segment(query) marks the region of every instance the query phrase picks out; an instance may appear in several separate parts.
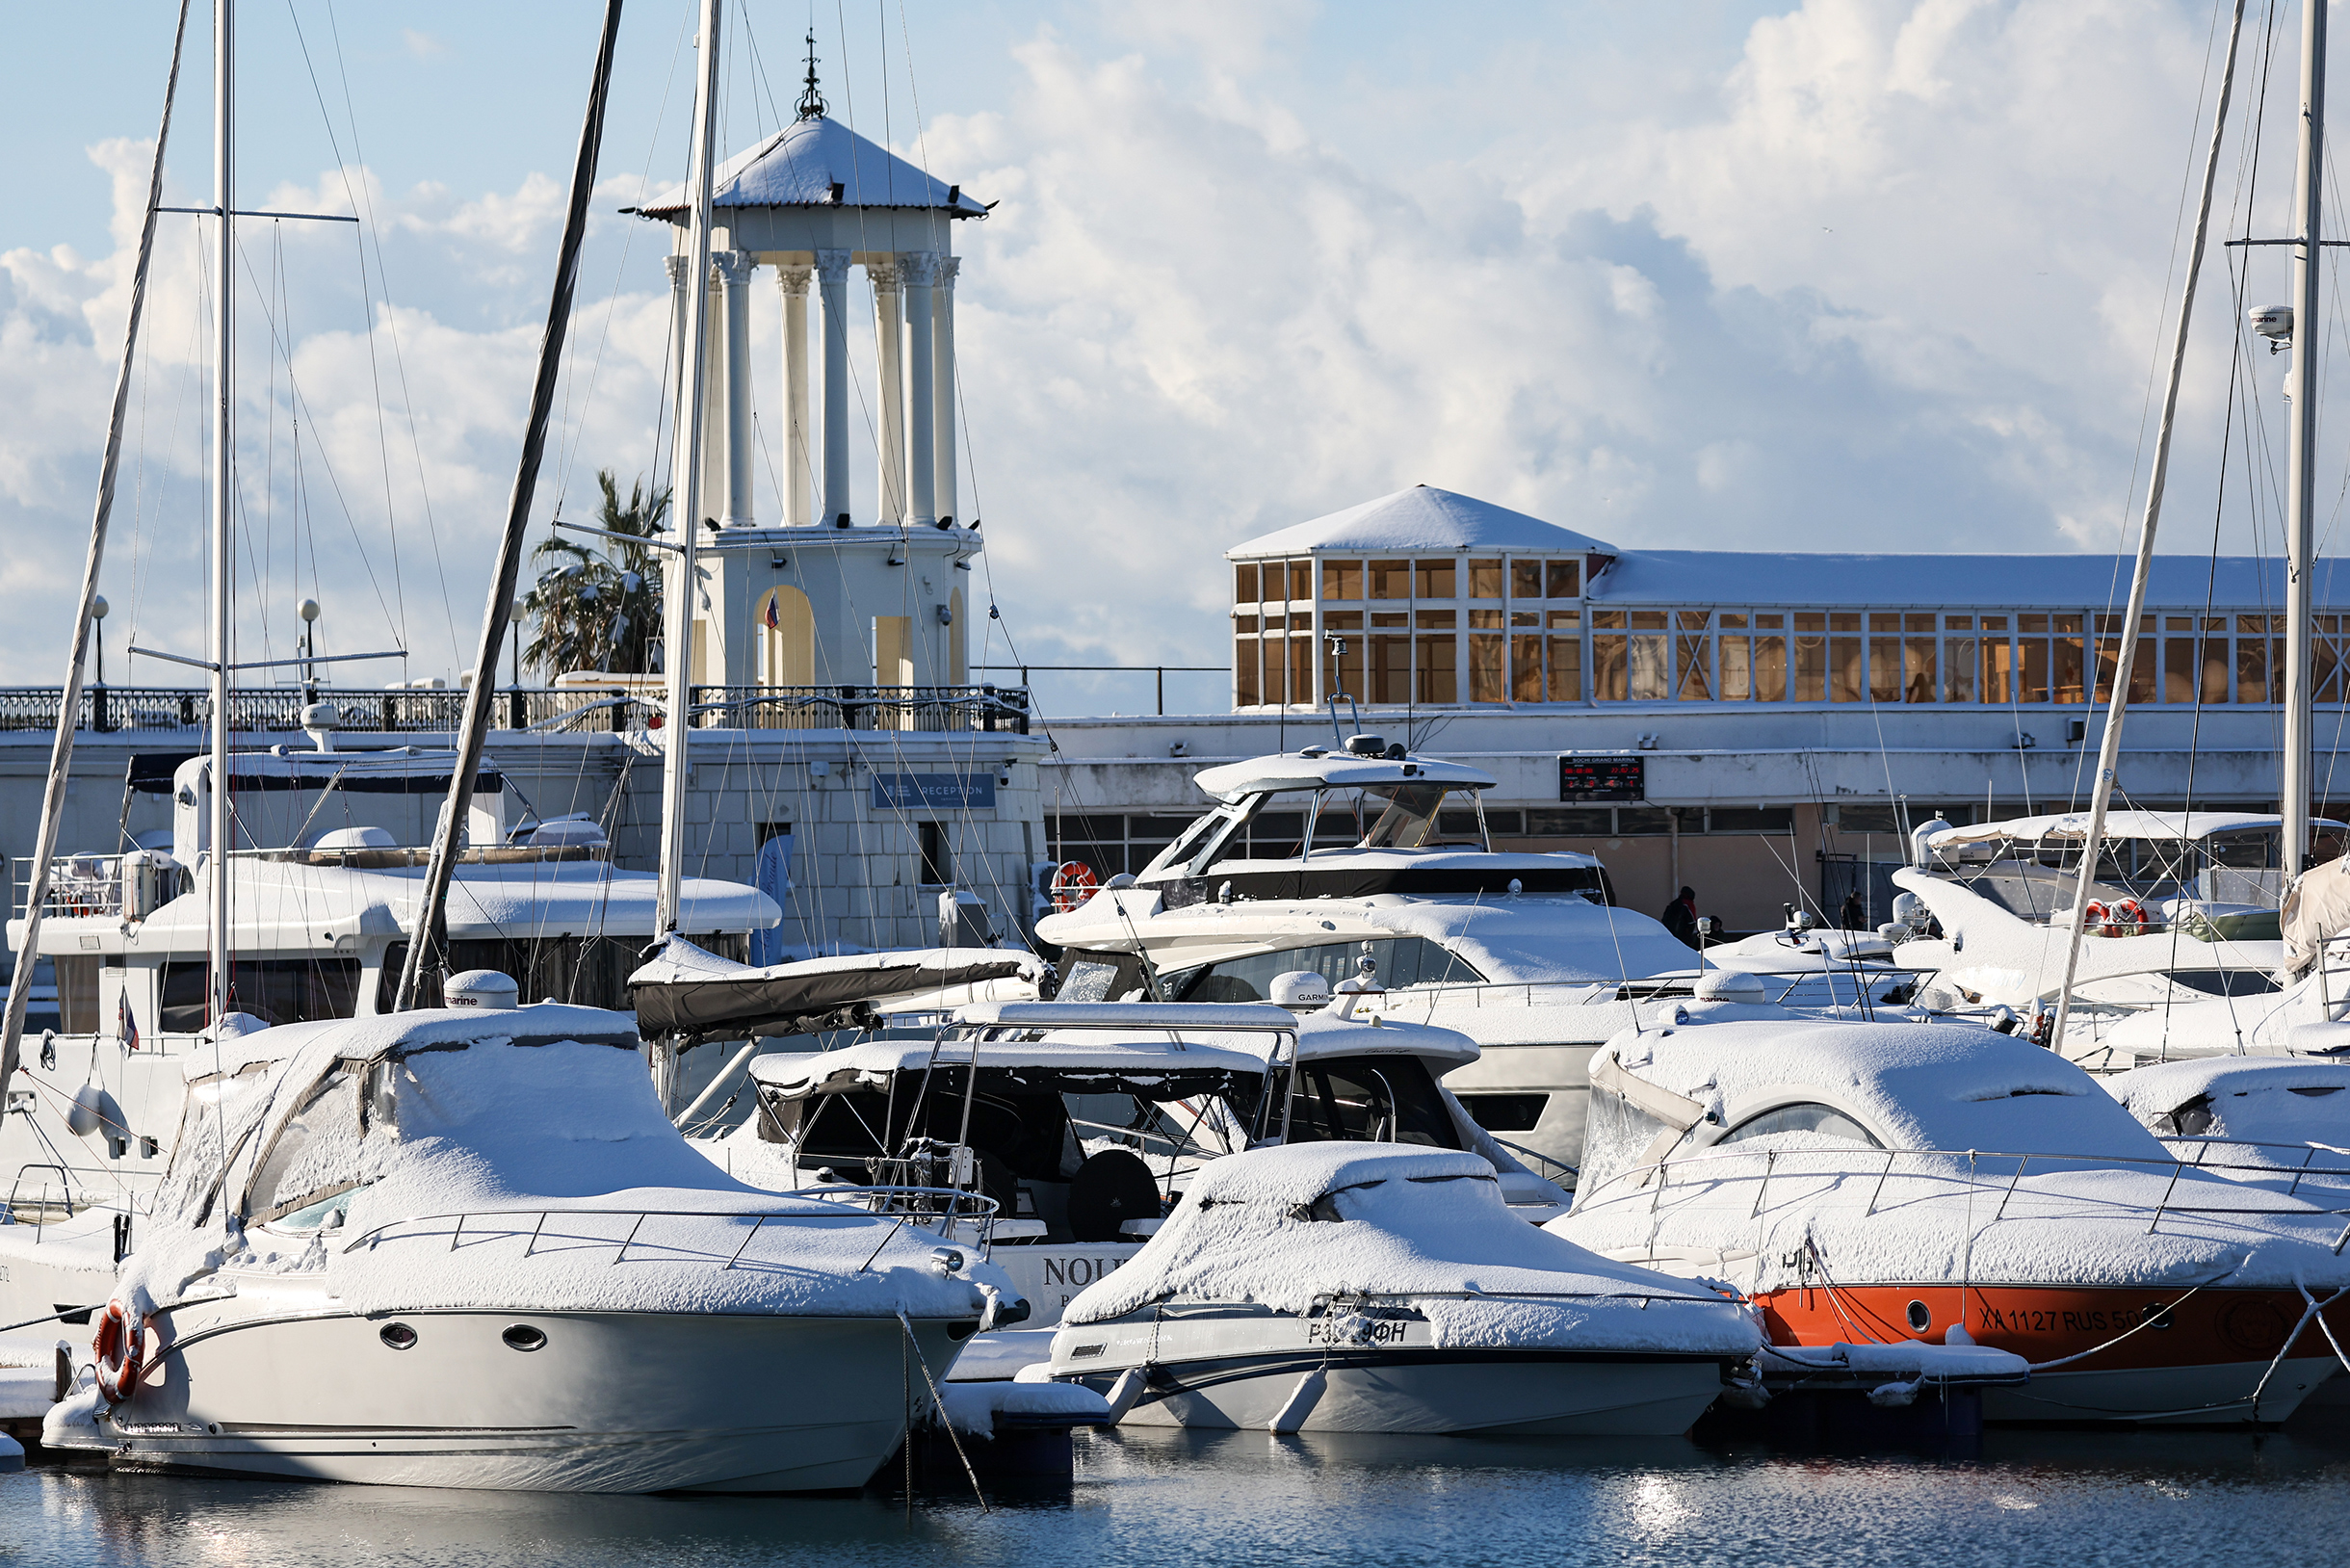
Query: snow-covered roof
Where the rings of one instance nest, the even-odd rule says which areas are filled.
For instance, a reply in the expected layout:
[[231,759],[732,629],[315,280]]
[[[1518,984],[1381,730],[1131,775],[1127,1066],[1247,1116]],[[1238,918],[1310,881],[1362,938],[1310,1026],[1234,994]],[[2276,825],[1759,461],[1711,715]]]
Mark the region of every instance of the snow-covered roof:
[[1278,753],[1208,768],[1193,776],[1196,786],[1221,801],[1254,794],[1323,788],[1368,788],[1408,783],[1431,783],[1475,789],[1493,787],[1498,782],[1493,775],[1463,764],[1418,756],[1396,760],[1359,756],[1311,747],[1312,753]]
[[[1106,1040],[1098,1036],[1061,1034],[1033,1042],[987,1042],[977,1047],[981,1070],[1035,1068],[1073,1073],[1093,1072],[1139,1081],[1162,1075],[1219,1072],[1256,1078],[1266,1070],[1261,1057],[1212,1045],[1162,1038]],[[874,1039],[834,1051],[769,1055],[753,1058],[749,1073],[758,1083],[795,1098],[830,1086],[884,1084],[892,1075],[919,1071],[933,1063],[942,1071],[942,1082],[960,1083],[951,1076],[972,1060],[974,1048],[969,1040],[951,1040],[934,1048],[927,1040]]]
[[[922,170],[834,119],[822,116],[797,121],[755,146],[724,162],[714,173],[713,205],[717,208],[773,206],[877,207],[940,209],[953,218],[985,217],[985,205]],[[639,210],[646,216],[678,219],[688,204],[682,183],[642,203]]]
[[[2248,829],[2278,828],[2283,822],[2280,816],[2240,812],[2124,810],[2107,813],[2104,835],[2109,839],[2199,840],[2217,833]],[[1935,849],[2011,838],[2034,843],[2053,839],[2082,840],[2088,835],[2091,814],[2085,811],[2001,820],[1938,831],[1928,837],[1928,847]]]
[[956,1010],[955,1023],[970,1027],[1144,1031],[1210,1030],[1285,1032],[1296,1028],[1296,1018],[1290,1010],[1268,1005],[1230,1005],[1138,1003],[984,1002]]
[[[2253,1141],[2350,1145],[2350,1062],[2337,1058],[2254,1057],[2230,1055],[2166,1062],[2119,1074],[2104,1081],[2105,1087],[2142,1123],[2172,1113],[2199,1099],[2207,1100],[2211,1120],[2205,1136]],[[2350,1156],[2318,1159],[2318,1165],[2337,1170],[2350,1163]]]
[[1302,1314],[1334,1293],[1428,1294],[1410,1302],[1430,1320],[1437,1348],[1496,1346],[1661,1350],[1745,1356],[1760,1344],[1753,1322],[1732,1303],[1689,1284],[1605,1259],[1517,1219],[1504,1207],[1492,1165],[1476,1155],[1392,1144],[1316,1142],[1250,1151],[1214,1160],[1202,1168],[1177,1210],[1136,1255],[1069,1302],[1062,1322],[1074,1326],[1112,1320],[1159,1301],[1262,1303],[1278,1311]]
[[1225,552],[1232,561],[1314,554],[1500,550],[1522,554],[1616,554],[1614,546],[1520,511],[1423,483],[1240,543]]
[[1438,1026],[1385,1020],[1373,1025],[1371,1015],[1342,1019],[1333,1010],[1304,1015],[1301,1019],[1297,1048],[1300,1060],[1371,1055],[1410,1055],[1428,1060],[1437,1075],[1480,1058],[1479,1046],[1465,1033]]
[[[2031,609],[2120,611],[2130,581],[2129,563],[2108,555],[1955,555],[1635,550],[1625,552],[1587,588],[1587,597],[1601,602],[1665,605],[1807,606],[1937,611]],[[2149,608],[2261,607],[2282,611],[2285,591],[2283,562],[2252,557],[2154,557],[2148,600]],[[2336,606],[2350,596],[2350,576],[2334,591],[2335,560],[2321,557],[2315,573],[2316,603]]]

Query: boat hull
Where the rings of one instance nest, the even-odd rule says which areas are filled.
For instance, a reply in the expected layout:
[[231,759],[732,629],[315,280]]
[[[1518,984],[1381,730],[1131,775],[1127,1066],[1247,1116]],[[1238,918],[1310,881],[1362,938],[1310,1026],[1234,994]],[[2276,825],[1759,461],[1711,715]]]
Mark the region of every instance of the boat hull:
[[[1864,1341],[1934,1340],[1962,1320],[1975,1343],[2015,1352],[2037,1368],[2027,1385],[1985,1391],[1985,1419],[2004,1423],[2227,1425],[2281,1423],[2339,1366],[2316,1320],[2301,1323],[2309,1306],[2295,1291],[2178,1287],[1876,1285],[1780,1289],[1758,1296],[1773,1344],[1816,1346]],[[2325,1314],[2336,1337],[2350,1346],[2350,1299]],[[1925,1327],[1915,1329],[1911,1303],[1922,1305]]]
[[[1424,1320],[1387,1320],[1371,1345],[1329,1344],[1326,1320],[1243,1312],[1226,1316],[1063,1328],[1054,1374],[1110,1396],[1123,1372],[1139,1366],[1145,1386],[1122,1424],[1306,1432],[1541,1436],[1655,1436],[1684,1433],[1722,1391],[1723,1358],[1710,1355],[1434,1346]],[[1098,1326],[1106,1339],[1095,1350],[1108,1365],[1079,1369]]]
[[[437,1311],[367,1318],[333,1312],[225,1318],[217,1306],[164,1313],[145,1385],[100,1424],[121,1464],[369,1483],[509,1490],[782,1492],[858,1487],[870,1477],[904,1436],[907,1376],[899,1320],[746,1315]],[[970,1323],[915,1322],[916,1342],[934,1377],[943,1374]],[[506,1338],[517,1326],[545,1336],[540,1348],[517,1351]],[[382,1332],[397,1323],[414,1332],[408,1348],[395,1348]]]

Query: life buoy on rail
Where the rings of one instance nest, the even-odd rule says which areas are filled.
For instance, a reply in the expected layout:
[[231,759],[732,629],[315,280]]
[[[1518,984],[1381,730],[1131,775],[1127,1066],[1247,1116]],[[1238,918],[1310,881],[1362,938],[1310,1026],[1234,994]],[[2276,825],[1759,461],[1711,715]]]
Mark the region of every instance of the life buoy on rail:
[[2106,934],[2114,936],[2141,935],[2147,923],[2143,905],[2133,898],[2124,898],[2113,906],[2106,928]]
[[2094,930],[2105,927],[2110,913],[2107,905],[2101,900],[2091,900],[2085,906],[2083,912],[2083,930]]
[[1087,901],[1098,888],[1099,882],[1094,871],[1084,863],[1070,859],[1058,867],[1050,882],[1050,893],[1056,913],[1065,913],[1075,909]]
[[98,1390],[112,1406],[130,1400],[139,1388],[144,1370],[146,1332],[142,1314],[118,1298],[110,1299],[100,1317],[92,1347],[96,1357],[95,1373]]

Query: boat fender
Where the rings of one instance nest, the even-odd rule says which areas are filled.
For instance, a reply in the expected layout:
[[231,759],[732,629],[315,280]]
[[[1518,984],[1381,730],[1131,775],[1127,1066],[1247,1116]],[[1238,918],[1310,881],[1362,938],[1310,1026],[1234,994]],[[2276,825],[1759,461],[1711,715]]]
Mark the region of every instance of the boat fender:
[[1870,1404],[1880,1408],[1907,1407],[1913,1403],[1923,1380],[1922,1375],[1915,1380],[1888,1382],[1871,1389],[1867,1397]]
[[1323,1391],[1327,1379],[1324,1368],[1317,1367],[1303,1374],[1283,1406],[1269,1421],[1267,1430],[1274,1435],[1287,1435],[1298,1431],[1310,1417]]
[[143,1376],[146,1330],[142,1313],[117,1297],[108,1301],[99,1321],[92,1346],[96,1358],[95,1373],[98,1390],[111,1407],[127,1401],[136,1394]]
[[1124,1371],[1112,1386],[1108,1397],[1109,1411],[1108,1424],[1114,1426],[1119,1424],[1140,1398],[1147,1382],[1147,1369],[1136,1365]]

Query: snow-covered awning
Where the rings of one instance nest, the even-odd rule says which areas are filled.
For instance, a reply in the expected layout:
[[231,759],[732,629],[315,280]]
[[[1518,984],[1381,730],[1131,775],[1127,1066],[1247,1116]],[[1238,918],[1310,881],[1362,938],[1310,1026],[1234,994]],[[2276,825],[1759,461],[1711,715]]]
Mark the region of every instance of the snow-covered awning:
[[1398,759],[1361,756],[1311,747],[1297,753],[1278,753],[1206,769],[1194,775],[1194,783],[1207,794],[1224,801],[1254,794],[1326,788],[1355,789],[1411,784],[1431,784],[1477,790],[1496,786],[1495,776],[1464,764],[1415,756]]
[[1025,951],[977,948],[903,950],[758,967],[734,963],[673,936],[658,955],[630,976],[629,988],[642,1032],[652,1036],[679,1035],[697,1040],[786,1035],[849,1026],[867,1020],[873,1003],[1008,979],[1039,981],[1048,970],[1042,959]]
[[[2282,818],[2276,815],[2234,812],[2128,810],[2108,812],[2104,834],[2107,839],[2201,840],[2221,832],[2281,827]],[[1935,832],[1926,840],[1931,849],[2007,839],[2034,842],[2086,839],[2091,816],[2085,811],[2002,820]]]

